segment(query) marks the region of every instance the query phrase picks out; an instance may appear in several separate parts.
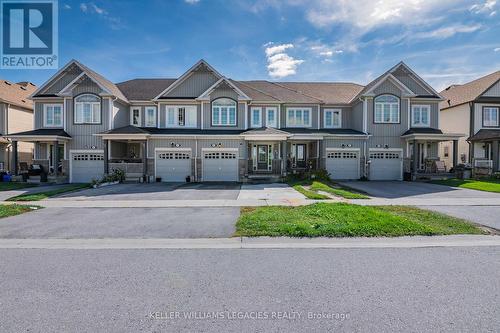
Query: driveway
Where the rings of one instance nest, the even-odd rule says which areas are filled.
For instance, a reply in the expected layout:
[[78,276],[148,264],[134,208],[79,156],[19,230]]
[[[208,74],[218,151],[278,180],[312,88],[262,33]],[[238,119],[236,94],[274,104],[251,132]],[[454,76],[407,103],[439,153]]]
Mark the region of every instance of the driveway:
[[150,183],[148,184],[120,184],[75,192],[58,196],[56,200],[97,200],[99,201],[104,200],[108,201],[113,200],[121,201],[152,200],[204,200],[208,199],[219,200],[236,200],[240,191],[240,184],[235,183]]
[[0,219],[0,238],[198,238],[231,237],[235,230],[235,223],[239,216],[239,207],[213,208],[205,208],[64,208],[46,208],[16,216]]
[[445,214],[459,218],[465,219],[473,222],[493,228],[500,231],[500,206],[421,206],[420,208],[428,209]]

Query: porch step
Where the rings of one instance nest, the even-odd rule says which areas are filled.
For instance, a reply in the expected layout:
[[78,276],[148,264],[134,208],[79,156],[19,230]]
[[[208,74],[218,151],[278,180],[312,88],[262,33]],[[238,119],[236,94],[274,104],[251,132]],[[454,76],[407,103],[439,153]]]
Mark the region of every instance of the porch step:
[[281,175],[263,174],[259,174],[255,175],[248,175],[246,178],[246,182],[249,183],[267,183],[280,182],[284,179]]

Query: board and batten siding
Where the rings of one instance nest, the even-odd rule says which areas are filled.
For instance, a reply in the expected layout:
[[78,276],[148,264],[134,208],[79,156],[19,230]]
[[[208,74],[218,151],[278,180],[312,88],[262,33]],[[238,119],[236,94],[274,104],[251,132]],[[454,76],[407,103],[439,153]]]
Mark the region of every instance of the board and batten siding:
[[[430,127],[433,128],[438,128],[439,126],[438,121],[439,123],[439,103],[437,102],[426,102],[412,99],[410,102],[411,106],[416,105],[426,105],[430,106]],[[412,111],[410,107],[410,126],[411,128],[412,120]]]
[[251,123],[252,118],[252,114],[251,109],[254,108],[260,108],[261,110],[261,121],[262,127],[267,127],[267,117],[266,117],[268,108],[277,110],[276,111],[276,128],[279,128],[278,119],[279,118],[278,113],[280,108],[278,104],[253,104],[248,106],[248,118],[247,120],[248,128],[252,128]]
[[44,94],[57,94],[70,83],[78,76],[83,72],[77,65],[72,65],[67,71],[61,74],[57,77],[52,80],[48,85],[46,89],[43,90],[39,93]]
[[90,78],[86,77],[80,83],[73,88],[72,93],[73,97],[83,94],[93,94],[98,95],[104,93],[104,91],[93,81]]
[[323,106],[320,110],[319,120],[320,124],[320,128],[325,128],[324,120],[324,116],[325,110],[341,110],[341,128],[351,128],[351,116],[352,108],[350,107],[337,107],[333,106],[331,107],[327,106]]
[[388,124],[374,122],[374,99],[369,97],[367,105],[367,128],[368,132],[374,136],[384,136],[397,137],[401,136],[404,132],[408,130],[408,99],[404,98],[400,99],[400,123],[386,123]]
[[0,135],[3,135],[8,134],[7,131],[7,104],[3,103],[0,103]]
[[500,81],[498,81],[498,82],[486,91],[482,96],[483,97],[500,97]]
[[355,103],[352,109],[350,122],[351,126],[350,128],[358,131],[363,132],[363,102],[359,101],[359,102]]
[[[226,148],[239,148],[239,159],[246,159],[247,155],[245,141],[241,139],[224,139],[222,135],[220,138],[206,139],[189,139],[170,137],[172,138],[152,138],[148,139],[148,159],[155,159],[155,149],[158,148],[190,148],[192,153],[193,158],[197,155],[200,159],[202,156],[202,149],[207,148],[216,150],[220,149],[222,150]],[[221,148],[217,148],[212,147],[213,144],[217,145],[221,144]],[[198,146],[198,151],[196,155],[196,146]],[[199,143],[196,145],[196,140]],[[174,142],[174,147],[171,146]],[[177,144],[180,147],[175,147]]]
[[114,101],[113,104],[112,120],[113,128],[120,128],[126,126],[130,124],[130,121],[129,106],[117,101]]
[[500,128],[500,126],[498,127],[483,127],[483,108],[486,107],[496,107],[500,108],[500,103],[474,103],[474,134],[476,134],[480,129],[484,128],[493,129],[497,128],[496,129]]
[[239,129],[245,129],[245,103],[238,103],[237,118],[237,126],[212,126],[211,103],[203,102],[203,129],[217,129],[221,130],[226,129],[230,130]]
[[[35,100],[34,103],[34,109],[35,129],[39,129],[44,128],[44,121],[43,117],[44,117],[43,113],[44,105],[49,104],[59,104],[63,105],[64,118],[63,120],[65,121],[67,117],[66,106],[64,102],[64,99],[60,98],[55,98],[53,99]],[[59,127],[63,129],[63,126]]]
[[[192,106],[196,107],[197,112],[196,115],[196,126],[195,128],[201,128],[201,104],[191,103],[160,103],[159,110],[159,127],[162,128],[167,128],[167,108],[173,106],[177,107],[188,106]],[[180,126],[182,127],[176,127],[181,129],[184,127]],[[142,110],[143,114],[144,112],[144,107]],[[194,127],[187,127],[189,128],[193,128]]]
[[408,73],[401,68],[403,67],[399,67],[397,70],[392,73],[392,75],[412,91],[416,94],[419,95],[431,95],[434,93],[431,91],[429,91],[420,84],[416,78],[410,73]]
[[286,129],[287,125],[287,109],[292,108],[306,108],[311,109],[311,127],[307,127],[307,128],[316,129],[318,128],[319,116],[318,106],[317,104],[311,105],[313,104],[283,104],[281,110],[281,127]]
[[198,71],[194,72],[180,84],[171,91],[164,96],[172,97],[176,97],[183,98],[188,97],[195,98],[199,96],[214,84],[218,79],[214,74],[208,71]]

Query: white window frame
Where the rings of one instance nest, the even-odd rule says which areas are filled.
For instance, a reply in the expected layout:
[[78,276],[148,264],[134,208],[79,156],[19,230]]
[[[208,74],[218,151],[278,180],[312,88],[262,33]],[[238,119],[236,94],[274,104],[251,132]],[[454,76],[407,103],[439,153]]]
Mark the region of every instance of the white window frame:
[[[276,107],[266,107],[266,127],[267,127],[277,128],[278,120],[277,122],[278,116],[278,108]],[[274,111],[274,122],[272,123],[269,122],[269,112],[270,110]]]
[[[74,107],[73,114],[74,118],[73,120],[74,124],[83,125],[97,125],[102,123],[102,107],[101,98],[98,96],[94,94],[82,94],[75,97],[74,102]],[[85,119],[83,119],[83,114],[82,116],[82,120],[78,122],[77,112],[78,108],[81,104],[81,109],[83,113],[84,104],[90,104],[91,106],[91,121],[85,121]],[[82,97],[84,96],[91,96],[96,97],[100,100],[97,102],[78,102],[77,99]],[[94,119],[94,106],[98,106],[99,111],[99,115],[98,119]]]
[[[384,94],[378,96],[374,98],[373,121],[376,124],[399,124],[400,122],[400,115],[401,111],[400,104],[400,98],[394,95],[388,94]],[[383,97],[385,96],[389,96],[393,97],[397,99],[397,102],[377,102],[378,97],[379,98]],[[381,121],[377,121],[377,116],[376,118],[377,110],[377,105],[380,105],[379,104],[383,106],[381,107],[382,113],[382,119]],[[389,105],[389,121],[385,121],[384,118],[384,105]],[[393,107],[397,107],[397,119],[392,119],[392,115],[393,115],[392,109]]]
[[[420,105],[414,104],[416,105],[412,105],[411,119],[411,127],[430,127],[431,119],[431,109],[430,105]],[[425,111],[427,114],[427,123],[423,123],[422,120],[422,113]],[[416,120],[415,113],[416,112],[419,111],[420,113],[420,120],[417,124]]]
[[[197,114],[198,114],[197,110],[197,106],[193,105],[166,105],[165,110],[165,128],[196,128],[198,123]],[[179,109],[183,108],[185,112],[184,113],[184,124],[182,125],[179,124]],[[194,111],[195,122],[191,126],[188,122],[188,113]],[[173,109],[174,124],[169,123],[169,112]]]
[[[213,100],[211,104],[211,126],[216,127],[236,127],[238,122],[238,103],[235,101],[229,98],[225,97],[220,97],[220,98]],[[230,113],[229,108],[233,106],[222,106],[214,105],[215,102],[220,99],[226,99],[232,101],[233,104],[234,102],[235,115],[234,119],[234,123],[231,123],[230,118]],[[227,114],[227,123],[222,123],[222,108],[225,107],[229,109],[226,110]],[[214,114],[215,112],[219,113],[218,122],[214,122]]]
[[[52,104],[44,104],[43,107],[43,123],[44,127],[56,127],[58,128],[63,127],[64,121],[64,104],[62,103],[54,103]],[[53,124],[55,123],[49,124],[47,121],[47,116],[48,108],[51,107],[53,113],[53,108],[56,107],[60,107],[61,111],[61,123],[59,124]],[[55,119],[54,114],[52,118],[53,120]]]
[[[157,127],[158,118],[157,115],[157,108],[154,106],[149,106],[145,107],[145,127]],[[150,123],[148,122],[149,118],[148,111],[150,110],[154,110],[154,119],[155,117],[154,123]]]
[[[262,127],[262,108],[260,107],[251,107],[250,111],[251,121],[251,127],[254,128],[258,128]],[[257,123],[254,122],[254,113],[255,111],[258,112],[259,118]]]
[[[342,126],[342,110],[340,109],[325,109],[324,112],[324,118],[323,120],[324,128],[341,128]],[[330,125],[328,125],[326,121],[327,117],[327,113],[332,113],[332,124]],[[338,124],[336,127],[333,120],[336,113],[338,114],[339,120]]]
[[[291,108],[287,108],[286,111],[286,121],[287,127],[294,128],[304,128],[311,127],[312,125],[312,108],[293,107]],[[308,111],[309,115],[309,119],[308,124],[304,123],[304,111]],[[297,123],[297,112],[300,111],[301,113],[301,121],[298,125]],[[290,114],[294,112],[294,122],[290,124]]]
[[[130,124],[134,126],[141,127],[142,118],[141,113],[141,107],[133,107],[131,108],[130,119]],[[134,124],[134,111],[136,111],[136,109],[139,113],[138,122],[138,124]]]
[[[483,119],[482,124],[483,127],[499,127],[500,107],[496,106],[484,106],[482,109],[482,115]],[[491,110],[496,110],[496,120],[491,120]],[[486,110],[489,110],[490,118],[487,124],[485,117]]]

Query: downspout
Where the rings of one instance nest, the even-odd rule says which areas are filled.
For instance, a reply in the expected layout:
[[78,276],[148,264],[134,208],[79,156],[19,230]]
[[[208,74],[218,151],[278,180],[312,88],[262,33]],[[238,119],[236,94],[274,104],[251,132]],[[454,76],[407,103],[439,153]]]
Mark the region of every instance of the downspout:
[[[474,102],[470,102],[469,104],[470,110],[470,119],[469,126],[470,124],[469,133],[469,137],[472,137],[474,134],[474,126],[475,128],[474,119],[474,112],[475,114],[474,106]],[[473,161],[474,151],[474,142],[469,142],[469,154],[468,161],[471,165]]]
[[199,181],[198,180],[197,170],[198,152],[198,138],[199,137],[195,136],[195,157],[194,162],[195,160],[194,170],[194,174],[195,182]]

